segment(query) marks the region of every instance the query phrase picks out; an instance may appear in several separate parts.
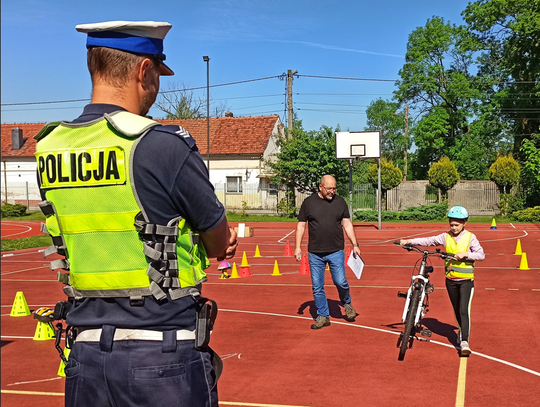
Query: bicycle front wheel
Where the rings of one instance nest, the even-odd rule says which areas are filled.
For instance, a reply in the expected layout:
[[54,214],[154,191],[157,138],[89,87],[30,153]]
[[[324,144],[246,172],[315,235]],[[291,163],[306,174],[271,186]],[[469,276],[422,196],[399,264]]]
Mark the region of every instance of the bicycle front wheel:
[[414,335],[415,319],[420,301],[421,294],[421,290],[413,290],[412,296],[406,318],[404,331],[402,335],[398,360],[402,361],[404,359],[407,348],[408,349],[410,337]]

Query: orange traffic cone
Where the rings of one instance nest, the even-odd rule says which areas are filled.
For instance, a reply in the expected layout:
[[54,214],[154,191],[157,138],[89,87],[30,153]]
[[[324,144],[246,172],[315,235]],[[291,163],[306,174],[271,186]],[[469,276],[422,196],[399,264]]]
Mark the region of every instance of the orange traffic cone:
[[299,275],[300,274],[310,274],[309,265],[309,263],[306,253],[302,254],[300,269]]
[[522,250],[520,240],[519,238],[517,241],[515,252],[514,255],[522,255]]
[[31,314],[26,300],[24,295],[22,291],[18,291],[15,298],[11,311],[10,316],[14,317],[27,316]]
[[281,276],[281,273],[279,271],[278,263],[276,259],[275,262],[273,271],[272,276]]
[[521,270],[530,270],[528,266],[528,264],[526,254],[527,253],[523,252],[522,255],[519,268]]
[[291,248],[290,243],[291,242],[287,241],[284,256],[288,257],[293,256],[293,255]]
[[345,264],[346,266],[347,264],[347,262],[351,254],[351,248],[347,248],[344,260]]
[[241,265],[240,270],[240,274],[239,272],[240,277],[250,277],[251,275],[249,266],[243,267]]
[[231,275],[230,277],[231,279],[236,278],[240,278],[237,268],[236,263],[233,263]]

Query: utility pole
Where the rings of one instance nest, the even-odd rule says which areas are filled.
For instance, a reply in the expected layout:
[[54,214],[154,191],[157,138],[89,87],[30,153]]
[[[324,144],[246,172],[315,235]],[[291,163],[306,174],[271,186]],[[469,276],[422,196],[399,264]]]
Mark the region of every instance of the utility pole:
[[293,75],[297,74],[298,71],[296,70],[293,71],[289,69],[287,72],[287,91],[288,99],[287,97],[288,113],[288,128],[289,132],[291,132],[293,128],[293,108],[292,93]]
[[408,138],[408,103],[406,103],[405,108],[405,128],[404,132],[405,140],[404,163],[404,176],[403,180],[406,181],[407,179],[407,171],[408,147],[409,143]]

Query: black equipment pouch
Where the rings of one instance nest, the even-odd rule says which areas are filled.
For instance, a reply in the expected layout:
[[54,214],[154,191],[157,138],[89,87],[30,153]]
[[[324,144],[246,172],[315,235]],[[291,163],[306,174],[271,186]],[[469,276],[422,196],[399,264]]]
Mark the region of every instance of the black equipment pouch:
[[195,343],[195,349],[207,351],[211,332],[212,331],[217,314],[217,305],[215,301],[203,297],[199,302],[199,308],[197,312],[195,336],[196,334]]

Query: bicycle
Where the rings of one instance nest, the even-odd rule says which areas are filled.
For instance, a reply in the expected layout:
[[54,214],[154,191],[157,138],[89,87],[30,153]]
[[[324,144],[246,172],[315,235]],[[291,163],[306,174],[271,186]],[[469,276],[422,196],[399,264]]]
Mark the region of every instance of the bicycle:
[[414,272],[418,264],[418,260],[415,266],[411,280],[411,284],[407,293],[398,291],[398,297],[402,298],[406,298],[402,319],[405,326],[403,333],[401,333],[396,346],[400,348],[398,359],[400,362],[404,359],[406,351],[411,348],[415,339],[429,342],[429,339],[418,337],[417,332],[424,336],[431,337],[432,333],[428,328],[422,328],[421,320],[428,311],[429,305],[429,301],[428,297],[434,290],[434,286],[429,280],[429,274],[433,272],[433,266],[427,265],[428,257],[433,256],[439,257],[445,260],[450,260],[454,259],[452,254],[437,249],[431,252],[430,251],[421,249],[417,246],[409,244],[401,246],[399,241],[394,241],[394,244],[399,245],[410,252],[414,250],[422,253],[422,257],[418,272],[415,276]]

